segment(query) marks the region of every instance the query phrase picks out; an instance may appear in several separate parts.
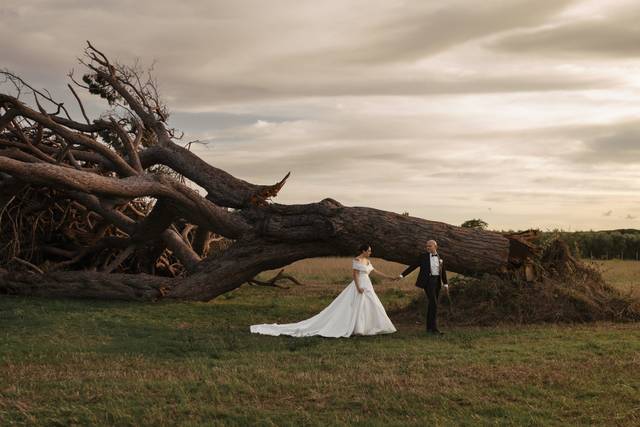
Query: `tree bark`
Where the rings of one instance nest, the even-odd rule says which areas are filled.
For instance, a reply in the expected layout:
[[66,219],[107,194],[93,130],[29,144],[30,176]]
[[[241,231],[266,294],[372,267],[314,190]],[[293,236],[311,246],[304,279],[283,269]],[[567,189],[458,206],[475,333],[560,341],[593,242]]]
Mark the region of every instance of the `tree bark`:
[[[82,283],[88,280],[90,276],[83,277],[81,282],[73,284],[71,277],[64,281],[56,278],[52,283],[64,283],[74,290],[64,295],[96,298],[98,286],[104,286],[104,298],[148,299],[161,297],[152,290],[164,286],[167,298],[207,301],[238,287],[263,271],[279,268],[301,259],[325,256],[355,256],[356,248],[363,243],[371,244],[375,257],[406,264],[414,263],[424,250],[427,240],[433,239],[439,242],[439,252],[447,259],[448,269],[461,274],[501,273],[513,268],[509,260],[510,239],[499,233],[459,227],[365,207],[345,207],[330,198],[316,204],[290,206],[278,205],[269,210],[272,215],[265,215],[265,210],[260,211],[260,233],[235,244],[224,253],[209,257],[200,262],[194,272],[186,278],[174,279],[170,286],[164,278],[156,283],[151,277],[146,277],[144,283],[150,289],[140,293],[137,288],[125,292],[138,275],[119,275],[113,280],[100,273],[90,288],[83,288]],[[22,275],[18,283],[9,276],[0,279],[0,291],[10,293],[34,293],[34,287],[21,288],[19,284],[25,282]],[[44,295],[46,287],[38,285],[37,295]],[[51,295],[63,295],[59,284]],[[109,290],[116,282],[121,284],[115,293]]]

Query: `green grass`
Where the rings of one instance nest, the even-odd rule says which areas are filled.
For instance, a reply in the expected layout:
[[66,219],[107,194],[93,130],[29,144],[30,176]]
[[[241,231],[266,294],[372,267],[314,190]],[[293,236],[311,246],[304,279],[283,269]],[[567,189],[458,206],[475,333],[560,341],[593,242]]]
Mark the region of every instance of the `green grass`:
[[609,281],[617,286],[620,290],[640,296],[640,261],[622,260],[610,260],[608,261],[592,261],[593,265],[595,265]]
[[[345,284],[341,261],[336,261],[335,271],[326,275],[316,270],[327,269],[326,260],[309,260],[290,269],[309,285],[288,290],[245,286],[210,303],[161,303],[149,304],[0,297],[0,425],[472,425],[640,425],[640,324],[541,325],[487,328],[449,327],[444,337],[428,337],[422,331],[422,324],[396,324],[398,332],[390,335],[344,339],[273,337],[249,334],[250,323],[297,321],[321,310]],[[403,306],[415,295],[410,278],[398,284],[380,283],[377,290],[386,307]],[[400,266],[378,262],[384,271],[395,272]]]

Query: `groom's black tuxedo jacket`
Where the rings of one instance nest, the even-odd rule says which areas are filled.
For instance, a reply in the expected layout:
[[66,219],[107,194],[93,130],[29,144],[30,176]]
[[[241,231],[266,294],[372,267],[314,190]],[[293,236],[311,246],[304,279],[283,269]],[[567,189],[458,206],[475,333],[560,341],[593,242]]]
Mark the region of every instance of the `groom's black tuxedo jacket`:
[[[419,266],[420,270],[415,285],[416,287],[425,288],[428,278],[431,273],[430,253],[427,252],[420,255],[418,263],[413,265],[408,266],[406,270],[401,273],[404,278]],[[438,255],[440,262],[440,282],[448,285],[445,263],[443,259]]]

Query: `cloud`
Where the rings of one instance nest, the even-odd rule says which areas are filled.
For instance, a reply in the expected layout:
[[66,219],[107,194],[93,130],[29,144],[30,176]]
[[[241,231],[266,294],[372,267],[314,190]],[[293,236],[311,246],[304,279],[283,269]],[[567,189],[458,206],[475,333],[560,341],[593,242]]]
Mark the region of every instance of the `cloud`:
[[640,163],[640,128],[634,128],[632,129],[622,129],[617,132],[601,136],[585,141],[585,151],[579,158],[585,160],[620,163]]
[[[602,215],[605,211],[635,212],[640,183],[634,141],[640,136],[637,103],[640,87],[634,5],[612,11],[609,1],[486,1],[419,2],[366,0],[307,2],[293,0],[255,1],[195,0],[178,5],[167,1],[4,0],[0,8],[0,64],[25,77],[37,87],[47,87],[68,106],[76,105],[63,80],[70,67],[82,72],[76,61],[88,40],[120,62],[150,64],[156,59],[154,72],[171,113],[170,124],[186,132],[185,141],[200,139],[206,143],[191,147],[206,160],[241,178],[258,183],[274,183],[290,170],[294,173],[276,200],[285,203],[301,203],[333,197],[348,205],[372,206],[457,224],[478,216],[495,226],[508,228],[577,226],[612,228],[628,225],[622,216]],[[93,118],[106,107],[100,100],[81,94]]]
[[171,126],[181,129],[186,129],[192,134],[199,134],[214,130],[219,131],[223,131],[227,129],[250,125],[258,122],[265,123],[275,123],[296,120],[295,115],[280,116],[272,115],[244,114],[210,111],[212,112],[199,112],[177,111],[171,113],[169,122]]
[[[324,96],[416,96],[446,94],[568,90],[602,86],[611,83],[601,77],[581,77],[553,71],[503,73],[484,67],[462,73],[415,67],[417,61],[506,30],[538,25],[564,9],[571,1],[543,2],[524,0],[510,2],[488,1],[480,9],[472,3],[460,1],[439,5],[427,2],[408,3],[397,1],[373,3],[365,1],[350,2],[330,1],[308,5],[293,1],[277,1],[266,8],[261,1],[222,2],[197,1],[178,7],[166,2],[139,1],[134,5],[122,1],[94,2],[89,6],[81,1],[45,2],[9,0],[0,16],[0,43],[3,53],[3,65],[20,73],[27,67],[29,79],[41,86],[58,86],[67,70],[80,67],[74,62],[88,40],[105,52],[126,62],[139,56],[146,65],[157,59],[156,71],[163,95],[170,99],[174,108],[183,109],[268,99]],[[126,15],[116,12],[126,8]],[[113,31],[124,27],[128,31]]]
[[220,80],[205,82],[185,82],[172,87],[174,95],[179,98],[178,106],[182,106],[187,98],[192,105],[211,106],[232,102],[241,102],[302,97],[371,96],[414,96],[497,93],[563,91],[571,90],[604,88],[613,84],[613,80],[609,78],[587,76],[583,77],[570,76],[557,72],[548,72],[544,75],[533,73],[523,73],[519,75],[496,74],[458,76],[454,75],[448,76],[442,72],[435,74],[422,73],[418,75],[390,73],[379,75],[371,75],[362,70],[362,74],[329,76],[312,74],[308,74],[302,78],[292,79],[283,74],[272,76],[235,76],[233,81]]
[[572,161],[594,165],[599,164],[627,164],[631,165],[640,163],[640,121],[631,121],[614,124],[609,126],[593,127],[589,135],[582,136],[580,147],[568,156]]
[[461,44],[507,30],[541,24],[548,18],[560,12],[573,1],[542,2],[529,0],[515,0],[510,2],[484,1],[482,9],[467,1],[453,1],[442,4],[426,2],[418,2],[399,4],[386,8],[384,18],[377,16],[372,25],[360,26],[347,43],[304,55],[305,59],[327,58],[332,64],[385,63],[400,61],[412,61],[436,54]]
[[587,56],[602,57],[618,57],[627,58],[640,56],[640,28],[637,24],[640,19],[640,9],[635,5],[631,7],[626,7],[622,10],[614,9],[614,13],[609,11],[585,17],[575,21],[569,20],[556,24],[547,25],[542,28],[522,30],[505,36],[488,45],[494,48],[511,53],[520,54],[553,55],[562,55],[565,59],[568,54],[575,58],[583,58]]

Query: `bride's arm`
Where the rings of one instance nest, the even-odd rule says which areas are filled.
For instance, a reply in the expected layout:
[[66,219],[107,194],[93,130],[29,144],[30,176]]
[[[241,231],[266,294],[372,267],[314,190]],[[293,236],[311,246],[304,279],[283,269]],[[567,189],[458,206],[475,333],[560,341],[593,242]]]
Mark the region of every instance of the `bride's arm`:
[[385,278],[392,280],[399,280],[399,277],[397,276],[391,276],[384,273],[374,268],[372,271]]
[[358,280],[359,270],[355,269],[352,270],[353,279],[355,283],[356,288],[359,293],[363,293],[363,289],[360,286]]

